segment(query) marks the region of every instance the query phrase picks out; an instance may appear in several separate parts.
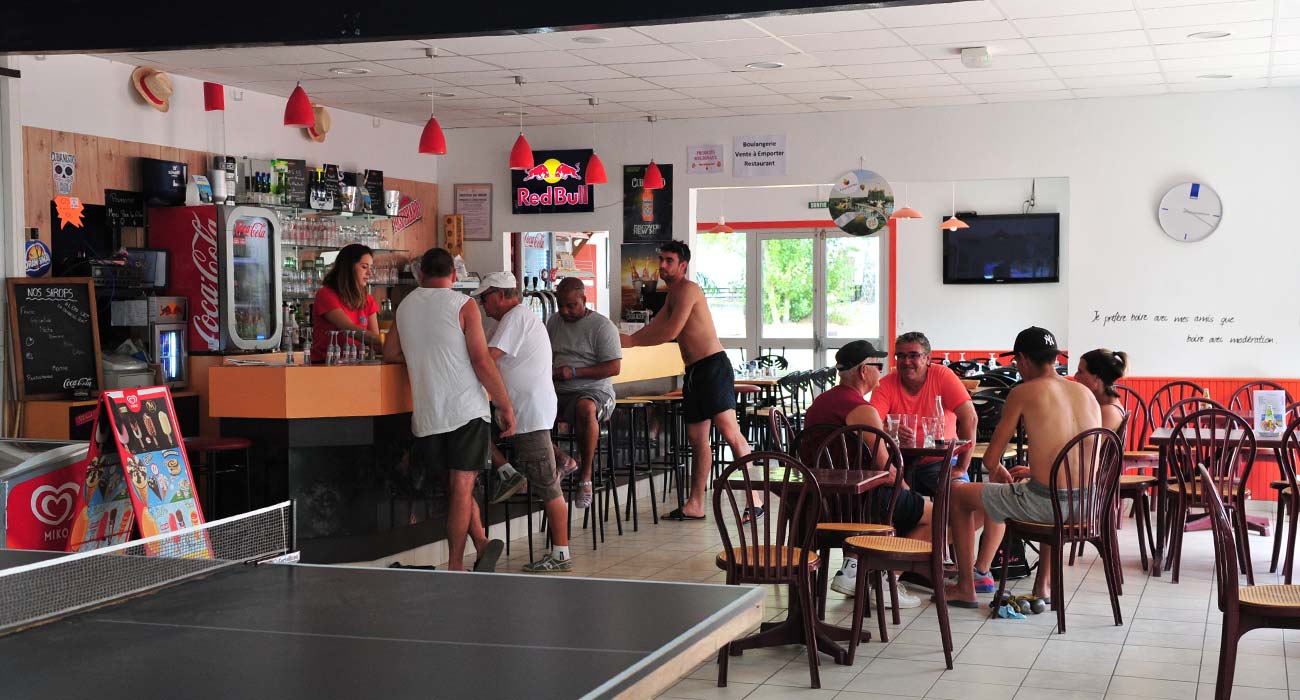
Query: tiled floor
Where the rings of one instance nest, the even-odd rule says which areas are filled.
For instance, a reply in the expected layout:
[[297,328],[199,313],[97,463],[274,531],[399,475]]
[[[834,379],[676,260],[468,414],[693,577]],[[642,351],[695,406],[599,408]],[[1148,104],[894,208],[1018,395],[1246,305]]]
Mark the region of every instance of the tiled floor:
[[[716,664],[707,661],[660,696],[701,700],[771,700],[790,698],[813,700],[884,700],[896,698],[949,698],[955,700],[1087,700],[1109,698],[1167,698],[1173,700],[1213,697],[1221,619],[1213,593],[1213,557],[1209,532],[1188,532],[1180,584],[1172,584],[1168,576],[1150,578],[1141,571],[1132,521],[1120,532],[1126,582],[1121,602],[1125,625],[1113,625],[1102,567],[1092,551],[1067,572],[1067,634],[1055,634],[1055,616],[1047,613],[1022,620],[989,620],[987,610],[951,610],[955,655],[953,671],[944,667],[934,606],[903,611],[903,625],[891,628],[891,642],[861,644],[854,666],[838,666],[822,655],[821,690],[810,690],[806,656],[798,645],[749,652],[731,660],[728,688],[716,688]],[[722,583],[725,577],[713,564],[721,543],[712,521],[650,523],[648,503],[642,503],[641,531],[618,536],[610,526],[605,544],[592,553],[589,532],[575,532],[574,557],[578,576]],[[1261,630],[1248,633],[1240,647],[1233,696],[1238,700],[1300,700],[1300,631]],[[1271,537],[1250,537],[1258,583],[1280,582],[1267,572],[1271,546]],[[784,617],[787,603],[784,591],[768,590],[764,614],[767,620]],[[852,611],[852,600],[832,592],[827,617],[846,621]],[[517,570],[528,558],[525,540],[517,540],[499,570]]]

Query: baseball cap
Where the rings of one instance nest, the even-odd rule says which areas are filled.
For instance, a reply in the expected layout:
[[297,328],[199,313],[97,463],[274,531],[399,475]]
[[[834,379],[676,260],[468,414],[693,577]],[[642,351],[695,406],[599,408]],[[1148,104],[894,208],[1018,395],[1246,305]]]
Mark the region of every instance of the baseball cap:
[[999,354],[1003,357],[1020,353],[1031,355],[1044,353],[1048,351],[1059,352],[1054,335],[1049,331],[1040,327],[1030,327],[1021,331],[1017,336],[1012,351]]
[[476,297],[481,295],[492,289],[506,289],[511,288],[518,289],[518,284],[516,278],[511,272],[505,271],[501,272],[492,272],[484,276],[480,282],[480,286],[471,292],[470,295]]
[[864,340],[856,340],[842,346],[835,354],[836,366],[837,371],[847,371],[861,364],[866,360],[872,358],[886,358],[887,353],[876,350],[872,344]]

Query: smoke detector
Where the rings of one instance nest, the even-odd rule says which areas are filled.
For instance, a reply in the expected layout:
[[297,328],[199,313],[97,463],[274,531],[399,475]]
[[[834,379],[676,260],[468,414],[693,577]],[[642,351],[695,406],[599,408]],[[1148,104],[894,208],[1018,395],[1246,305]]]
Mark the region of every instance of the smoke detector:
[[975,69],[988,68],[991,64],[991,58],[990,53],[987,47],[970,47],[968,48],[962,48],[960,52],[962,63],[965,67]]

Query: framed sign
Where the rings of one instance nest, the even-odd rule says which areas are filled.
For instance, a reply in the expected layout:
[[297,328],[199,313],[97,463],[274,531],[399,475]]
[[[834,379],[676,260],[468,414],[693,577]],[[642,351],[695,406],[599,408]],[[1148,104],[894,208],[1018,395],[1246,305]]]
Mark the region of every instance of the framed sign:
[[591,148],[553,151],[534,151],[535,166],[528,170],[511,170],[512,196],[512,213],[517,214],[565,213],[589,213],[594,211],[593,187],[585,183],[584,172],[592,154]]
[[454,184],[454,203],[453,214],[463,215],[463,240],[473,240],[488,241],[492,239],[492,185],[488,183]]
[[669,164],[659,165],[665,184],[661,189],[649,190],[644,187],[644,176],[648,165],[625,165],[623,170],[624,214],[624,243],[661,242],[672,240],[672,206],[673,166]]
[[96,393],[102,385],[102,374],[96,300],[93,282],[90,278],[8,278],[10,327],[19,399],[70,399],[76,392]]

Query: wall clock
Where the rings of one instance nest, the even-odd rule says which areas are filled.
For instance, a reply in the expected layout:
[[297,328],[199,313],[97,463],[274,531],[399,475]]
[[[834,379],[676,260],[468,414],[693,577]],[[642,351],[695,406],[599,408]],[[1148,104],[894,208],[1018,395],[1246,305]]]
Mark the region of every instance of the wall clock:
[[1157,214],[1160,225],[1166,235],[1178,242],[1196,242],[1204,239],[1215,231],[1222,219],[1222,203],[1217,193],[1209,186],[1202,183],[1183,183],[1172,188],[1161,198]]

